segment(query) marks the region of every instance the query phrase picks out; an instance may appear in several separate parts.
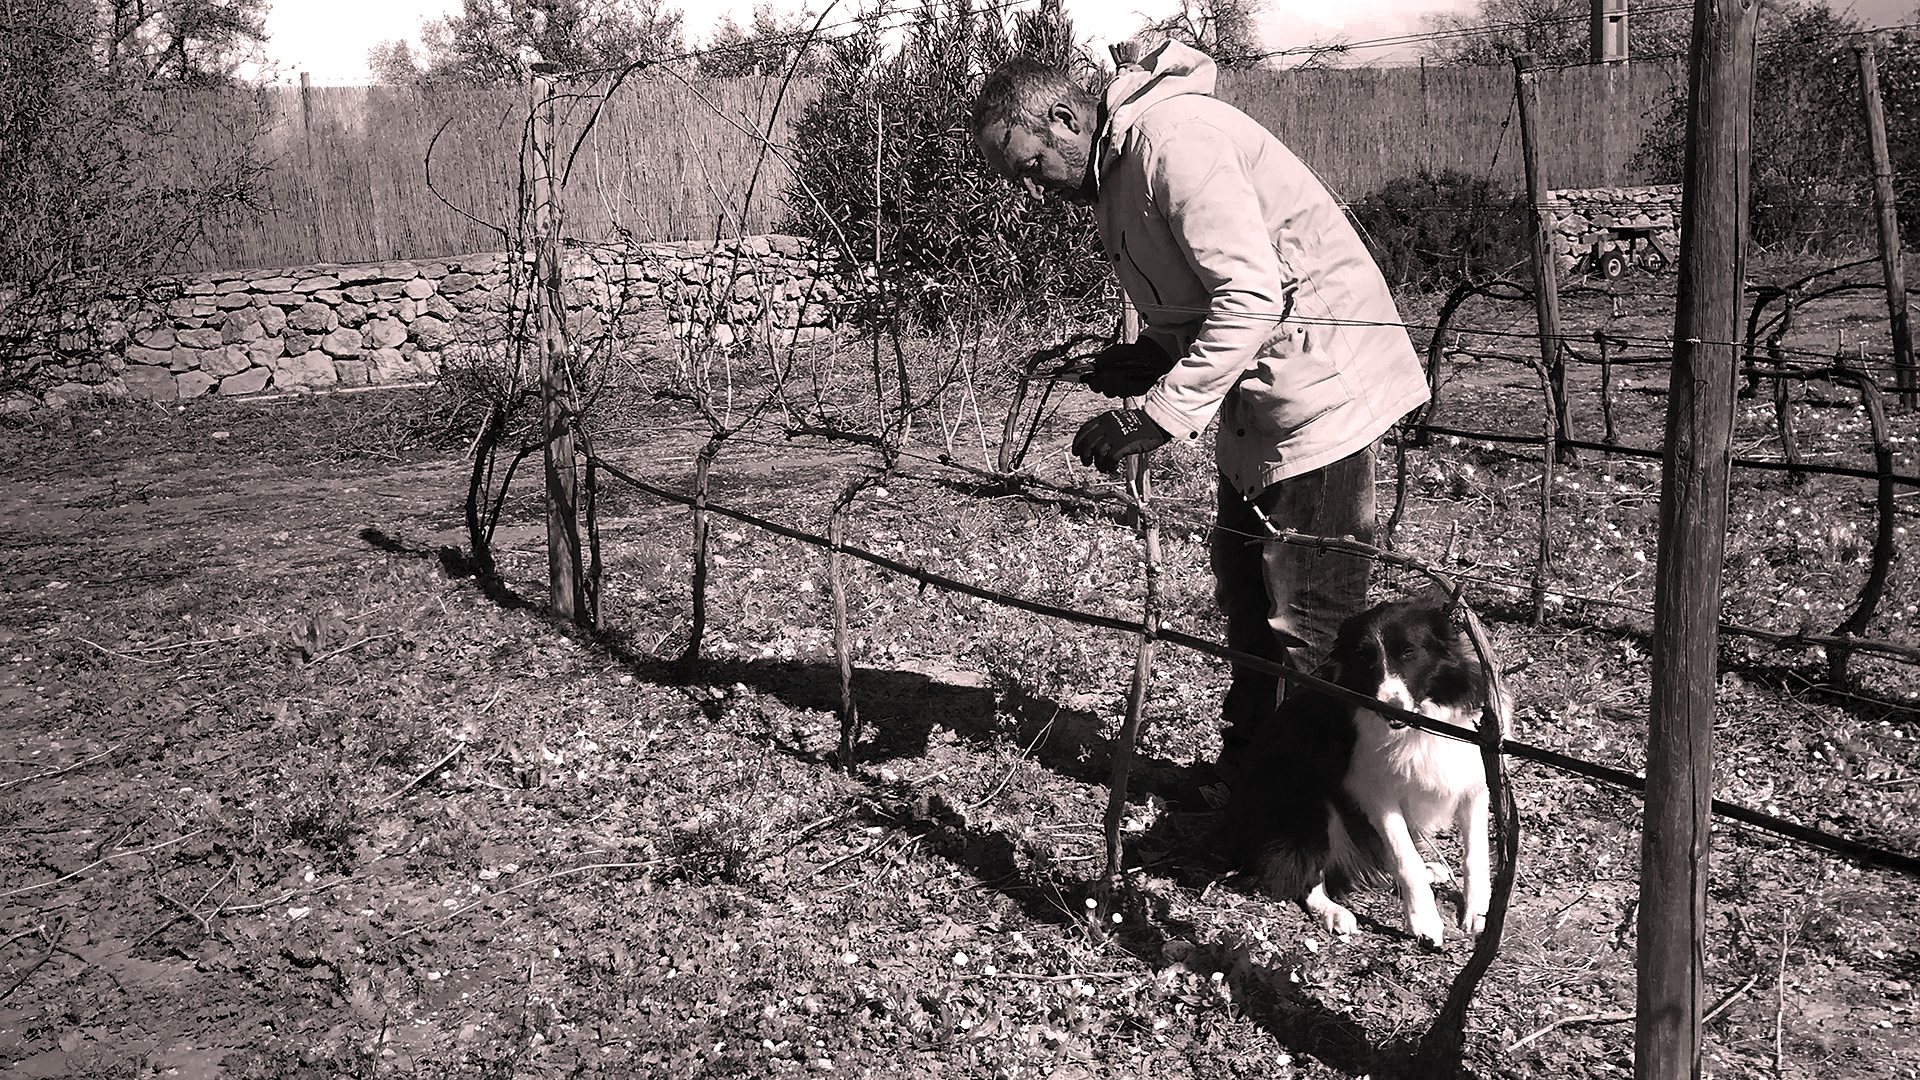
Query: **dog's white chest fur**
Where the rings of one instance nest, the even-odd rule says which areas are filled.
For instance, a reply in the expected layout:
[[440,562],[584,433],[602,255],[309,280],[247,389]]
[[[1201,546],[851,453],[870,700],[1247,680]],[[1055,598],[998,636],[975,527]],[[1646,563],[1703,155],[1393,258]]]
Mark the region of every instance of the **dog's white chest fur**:
[[[1394,726],[1374,712],[1360,711],[1355,716],[1357,740],[1344,785],[1350,797],[1367,810],[1397,809],[1411,829],[1432,837],[1456,820],[1461,802],[1485,790],[1485,773],[1479,749],[1475,743],[1441,737],[1409,726]],[[1399,678],[1389,678],[1378,695],[1380,700],[1472,732],[1480,710],[1463,710],[1426,701],[1412,702]]]

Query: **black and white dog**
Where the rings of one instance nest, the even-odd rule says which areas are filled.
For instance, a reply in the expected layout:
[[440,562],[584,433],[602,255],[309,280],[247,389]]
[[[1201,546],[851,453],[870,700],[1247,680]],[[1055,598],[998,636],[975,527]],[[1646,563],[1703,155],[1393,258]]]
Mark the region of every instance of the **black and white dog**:
[[[1431,885],[1451,877],[1444,863],[1427,864],[1415,842],[1453,826],[1464,850],[1464,901],[1457,923],[1470,936],[1483,930],[1489,903],[1489,801],[1480,751],[1473,742],[1444,738],[1306,689],[1296,689],[1283,700],[1272,723],[1254,734],[1227,806],[1229,836],[1239,863],[1276,897],[1300,899],[1330,932],[1344,936],[1356,930],[1355,915],[1334,898],[1357,886],[1397,885],[1412,936],[1437,947],[1444,936]],[[1511,704],[1497,677],[1491,690],[1466,631],[1453,622],[1443,601],[1430,598],[1383,603],[1346,621],[1318,677],[1369,697],[1473,732],[1491,696],[1503,733],[1510,727]]]

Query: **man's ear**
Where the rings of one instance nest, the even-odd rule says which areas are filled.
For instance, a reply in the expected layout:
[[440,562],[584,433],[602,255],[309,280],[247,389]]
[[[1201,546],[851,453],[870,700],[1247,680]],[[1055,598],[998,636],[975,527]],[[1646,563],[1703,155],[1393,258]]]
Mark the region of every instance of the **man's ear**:
[[1064,102],[1059,102],[1051,106],[1047,114],[1050,121],[1061,125],[1071,132],[1077,135],[1082,132],[1082,121],[1077,111],[1070,105]]

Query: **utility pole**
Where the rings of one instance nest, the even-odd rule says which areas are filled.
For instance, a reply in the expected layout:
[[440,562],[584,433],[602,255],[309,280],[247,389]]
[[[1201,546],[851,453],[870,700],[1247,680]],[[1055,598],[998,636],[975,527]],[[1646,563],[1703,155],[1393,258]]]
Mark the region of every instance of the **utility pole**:
[[1590,0],[1590,64],[1597,65],[1627,62],[1629,55],[1628,18],[1627,0]]
[[1670,379],[1655,583],[1651,690],[1638,925],[1635,1066],[1637,1080],[1696,1080],[1701,1074],[1707,876],[1709,867],[1717,649],[1746,249],[1752,86],[1758,6],[1753,0],[1695,0],[1674,358]]

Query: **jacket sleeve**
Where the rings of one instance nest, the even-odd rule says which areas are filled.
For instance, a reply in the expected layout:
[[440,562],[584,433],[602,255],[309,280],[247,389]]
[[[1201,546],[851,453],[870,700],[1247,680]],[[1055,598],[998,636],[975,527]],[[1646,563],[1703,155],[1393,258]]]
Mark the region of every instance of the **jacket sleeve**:
[[1174,438],[1195,439],[1266,341],[1281,330],[1286,291],[1281,264],[1271,240],[1249,167],[1240,148],[1225,132],[1205,123],[1188,123],[1165,135],[1149,148],[1145,164],[1152,201],[1210,297],[1208,311],[1191,313],[1200,321],[1191,342],[1165,341],[1162,345],[1186,345],[1176,366],[1145,395],[1143,409]]

